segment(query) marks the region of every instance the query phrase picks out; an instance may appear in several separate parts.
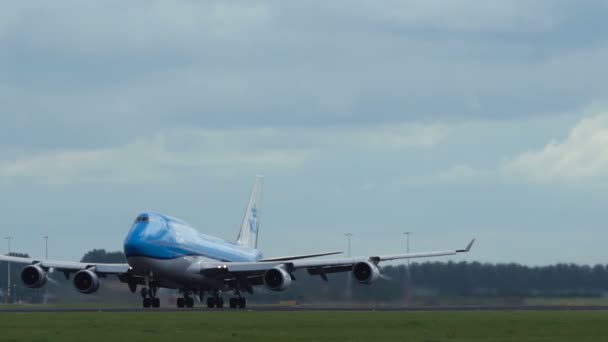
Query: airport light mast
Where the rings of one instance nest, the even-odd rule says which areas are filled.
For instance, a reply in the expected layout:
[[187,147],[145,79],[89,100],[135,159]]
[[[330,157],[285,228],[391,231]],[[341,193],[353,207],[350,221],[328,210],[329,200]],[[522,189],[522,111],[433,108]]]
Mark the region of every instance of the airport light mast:
[[349,232],[344,235],[347,237],[348,243],[348,257],[351,257],[351,239],[354,234],[350,232]]
[[45,259],[48,260],[48,235],[46,235],[42,237],[45,239]]
[[[412,280],[411,282],[410,264],[410,260],[408,257],[407,261],[406,272],[407,278],[405,290],[406,291],[405,296],[406,304],[409,305],[411,300],[411,286]],[[406,239],[406,253],[409,254],[410,252],[410,237],[413,233],[410,231],[406,231],[402,233],[405,235]]]
[[[409,254],[410,252],[410,235],[414,234],[413,233],[409,231],[404,232],[403,233],[406,237],[406,253]],[[408,269],[410,264],[410,260],[408,257],[407,261]]]
[[[48,260],[48,235],[43,236],[43,237],[45,240],[45,260]],[[47,293],[47,288],[44,288],[43,293],[43,302],[46,303]]]
[[[347,275],[346,280],[345,298],[348,302],[352,300],[352,277]],[[352,232],[348,232],[344,234],[347,238],[348,244],[348,256],[350,259],[351,255],[351,238],[352,238],[354,234]]]
[[[11,273],[10,262],[7,262],[7,286],[6,303],[8,304],[11,294]],[[13,238],[12,236],[8,236],[4,238],[7,240],[8,244],[8,254],[10,257],[11,249],[11,241]]]

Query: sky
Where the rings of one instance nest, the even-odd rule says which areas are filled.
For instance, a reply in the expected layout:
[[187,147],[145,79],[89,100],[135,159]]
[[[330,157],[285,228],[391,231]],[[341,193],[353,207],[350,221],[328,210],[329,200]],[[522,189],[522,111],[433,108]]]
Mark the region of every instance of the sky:
[[462,248],[474,236],[478,241],[470,254],[442,260],[522,263],[535,266],[563,262],[592,264],[608,262],[608,84],[608,1],[472,1],[351,0],[347,1],[117,1],[3,1],[0,20],[0,236],[12,236],[12,250],[44,256],[44,235],[49,235],[49,258],[75,260],[92,248],[119,250],[133,219],[142,211],[153,210],[182,218],[205,233],[234,240],[256,175],[265,174],[259,245],[267,257],[347,249],[345,233],[353,232],[352,250],[355,255],[391,254],[405,250],[405,231],[411,231],[411,251]]

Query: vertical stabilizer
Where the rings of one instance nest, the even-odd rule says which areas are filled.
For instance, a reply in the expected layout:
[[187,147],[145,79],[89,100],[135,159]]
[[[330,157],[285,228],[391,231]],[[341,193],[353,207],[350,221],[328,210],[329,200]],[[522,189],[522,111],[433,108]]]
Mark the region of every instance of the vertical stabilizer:
[[238,237],[236,243],[242,246],[253,248],[257,248],[257,240],[260,223],[260,207],[261,195],[263,184],[263,176],[258,175],[255,182],[245,213]]

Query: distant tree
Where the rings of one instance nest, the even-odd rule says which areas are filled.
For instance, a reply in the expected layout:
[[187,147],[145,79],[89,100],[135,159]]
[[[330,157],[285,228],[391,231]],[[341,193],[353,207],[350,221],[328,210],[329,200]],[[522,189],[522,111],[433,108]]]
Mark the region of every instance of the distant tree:
[[9,256],[24,258],[30,258],[29,254],[27,253],[11,252],[10,251]]
[[105,249],[95,249],[88,252],[82,257],[81,262],[90,263],[126,263],[126,258],[123,252],[117,251],[110,252],[106,252]]

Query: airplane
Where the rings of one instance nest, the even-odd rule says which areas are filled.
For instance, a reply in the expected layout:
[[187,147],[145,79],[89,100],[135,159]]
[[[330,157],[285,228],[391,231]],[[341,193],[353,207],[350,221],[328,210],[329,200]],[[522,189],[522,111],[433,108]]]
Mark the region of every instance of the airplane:
[[161,303],[157,295],[158,288],[177,289],[181,295],[177,300],[177,308],[193,308],[195,296],[202,302],[207,292],[207,308],[222,308],[224,304],[223,293],[232,293],[229,303],[230,308],[245,308],[247,302],[242,293],[253,294],[255,286],[262,286],[272,291],[285,291],[295,281],[294,270],[305,270],[309,274],[328,281],[328,274],[339,272],[350,272],[355,280],[363,284],[373,284],[381,275],[378,264],[385,261],[404,259],[445,256],[469,252],[476,239],[472,240],[465,249],[417,253],[321,259],[309,259],[324,256],[334,255],[342,252],[334,252],[267,258],[257,249],[260,224],[260,211],[259,206],[264,176],[257,176],[236,241],[232,242],[203,234],[180,219],[153,212],[144,212],[137,216],[124,241],[124,252],[127,259],[127,264],[88,263],[1,256],[0,261],[25,264],[20,275],[25,286],[38,289],[46,284],[49,271],[62,272],[68,280],[73,274],[72,284],[80,293],[93,294],[100,288],[100,278],[115,274],[121,282],[126,283],[132,293],[136,293],[138,285],[142,287],[140,291],[143,308],[159,308]]

